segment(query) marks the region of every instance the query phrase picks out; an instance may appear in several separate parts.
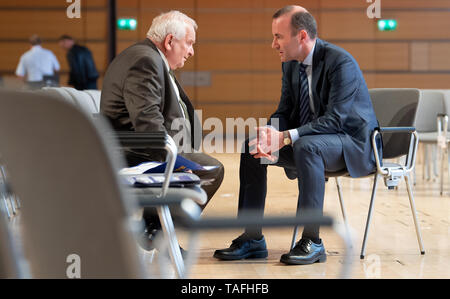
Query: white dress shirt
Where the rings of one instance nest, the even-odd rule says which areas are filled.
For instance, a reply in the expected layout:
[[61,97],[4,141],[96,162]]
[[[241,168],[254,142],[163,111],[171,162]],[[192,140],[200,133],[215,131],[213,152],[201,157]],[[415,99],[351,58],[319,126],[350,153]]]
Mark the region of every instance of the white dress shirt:
[[[303,64],[307,66],[305,70],[307,76],[309,91],[310,108],[312,114],[315,112],[314,104],[312,94],[312,79],[313,59],[313,55],[315,47],[315,42],[310,52],[306,58],[304,59]],[[292,142],[292,146],[294,142],[298,140],[298,138],[299,138],[297,129],[290,129],[289,132]]]
[[43,48],[39,45],[35,45],[28,51],[21,56],[19,63],[16,70],[16,76],[27,77],[26,80],[30,82],[35,82],[42,81],[44,75],[50,76],[54,75],[54,71],[59,71],[60,67],[57,59],[53,53],[49,50]]
[[[181,110],[184,118],[186,119],[187,116],[185,115],[184,110],[181,106],[180,101],[182,101],[179,91],[174,79],[173,79],[171,75],[170,77],[169,75],[172,86],[175,91],[180,107]],[[167,60],[165,56],[160,50],[158,47],[157,49],[163,60],[168,72],[170,72],[170,67]]]

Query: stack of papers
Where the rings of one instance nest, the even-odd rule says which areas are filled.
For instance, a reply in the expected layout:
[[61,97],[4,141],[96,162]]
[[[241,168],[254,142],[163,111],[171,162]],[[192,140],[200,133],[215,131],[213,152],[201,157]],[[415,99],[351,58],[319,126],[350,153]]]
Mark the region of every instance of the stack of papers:
[[[150,162],[145,162],[133,167],[125,168],[121,169],[119,172],[125,184],[140,187],[161,187],[165,179],[164,174],[167,163],[165,162],[158,162],[152,161]],[[216,166],[202,166],[181,156],[177,156],[170,182],[170,187],[183,187],[197,184],[208,185],[215,179],[212,179],[201,181],[198,176],[187,172],[188,171],[208,171],[218,167]]]
[[[152,161],[150,162],[145,162],[133,167],[128,168],[124,168],[119,171],[119,175],[135,175],[147,173],[164,173],[166,168],[166,162],[156,162]],[[215,168],[218,166],[202,166],[199,164],[185,158],[179,155],[178,155],[176,159],[173,171],[176,172],[186,172],[189,170],[193,171],[206,170],[210,170]]]

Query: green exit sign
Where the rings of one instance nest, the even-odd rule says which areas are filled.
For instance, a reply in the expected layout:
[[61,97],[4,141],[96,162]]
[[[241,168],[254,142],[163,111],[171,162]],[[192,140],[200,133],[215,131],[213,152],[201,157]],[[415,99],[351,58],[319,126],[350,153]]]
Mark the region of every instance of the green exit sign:
[[395,31],[397,28],[397,21],[393,19],[381,19],[383,20],[378,20],[378,24],[377,22],[379,32],[380,31]]
[[122,19],[118,19],[117,24],[118,29],[121,30],[132,30],[130,31],[136,30],[137,26],[137,21],[136,19],[128,18],[120,18]]

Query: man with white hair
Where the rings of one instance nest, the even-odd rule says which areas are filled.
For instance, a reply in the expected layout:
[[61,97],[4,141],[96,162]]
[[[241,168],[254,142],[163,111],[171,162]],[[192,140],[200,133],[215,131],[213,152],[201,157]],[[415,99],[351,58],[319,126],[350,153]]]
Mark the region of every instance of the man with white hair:
[[[167,132],[176,141],[180,141],[179,148],[182,156],[201,165],[217,167],[210,171],[194,172],[202,179],[215,179],[211,184],[203,187],[208,196],[208,202],[220,186],[224,175],[223,165],[215,159],[203,153],[194,153],[193,149],[198,149],[202,135],[201,125],[196,115],[192,104],[175,77],[173,71],[182,67],[188,58],[194,55],[194,47],[197,25],[195,21],[179,11],[172,11],[162,14],[154,19],[145,39],[127,48],[114,59],[107,69],[103,83],[100,108],[101,113],[109,119],[115,130],[122,131],[153,132]],[[159,219],[153,209],[147,208],[143,211],[146,228],[141,245],[147,249],[153,248],[152,242],[156,234],[160,229]],[[147,161],[163,161],[164,157],[161,152],[149,151],[140,151],[131,149],[124,152],[129,165],[135,165]]]

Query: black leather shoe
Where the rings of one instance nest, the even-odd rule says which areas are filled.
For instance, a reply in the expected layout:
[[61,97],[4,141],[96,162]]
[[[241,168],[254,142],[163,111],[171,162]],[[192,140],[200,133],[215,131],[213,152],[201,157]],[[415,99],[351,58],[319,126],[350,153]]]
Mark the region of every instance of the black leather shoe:
[[221,260],[237,260],[251,258],[266,258],[268,255],[268,253],[265,240],[263,236],[260,240],[250,239],[243,234],[233,241],[230,247],[225,249],[215,250],[214,257]]
[[147,251],[151,251],[151,250],[155,249],[155,241],[156,237],[161,231],[161,227],[153,224],[148,225],[138,238],[138,243],[140,247]]
[[296,245],[293,249],[291,249],[289,253],[282,255],[280,261],[286,264],[295,265],[303,265],[312,264],[316,262],[320,262],[321,263],[326,261],[326,255],[322,240],[321,239],[320,244],[315,244],[309,239],[301,239]]

